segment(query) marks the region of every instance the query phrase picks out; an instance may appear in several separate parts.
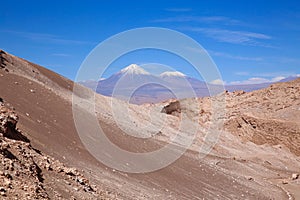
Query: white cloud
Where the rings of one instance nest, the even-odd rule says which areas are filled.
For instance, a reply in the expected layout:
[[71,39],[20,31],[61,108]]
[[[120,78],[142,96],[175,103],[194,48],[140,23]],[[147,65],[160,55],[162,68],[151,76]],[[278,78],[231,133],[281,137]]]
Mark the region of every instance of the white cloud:
[[27,32],[18,31],[8,30],[4,30],[0,31],[3,32],[16,35],[17,36],[25,38],[32,40],[41,41],[48,43],[66,44],[79,45],[89,45],[94,44],[94,43],[87,41],[76,40],[64,39],[59,36],[51,34],[45,33]]
[[221,42],[225,42],[229,43],[238,44],[249,45],[256,46],[271,47],[271,46],[263,44],[257,40],[268,40],[272,38],[271,36],[265,34],[252,32],[242,31],[235,31],[224,29],[207,28],[183,27],[182,30],[184,30],[202,33],[202,34],[206,35],[206,36]]
[[231,85],[249,84],[255,84],[266,83],[277,82],[281,80],[286,78],[287,77],[279,76],[278,77],[274,77],[270,79],[258,77],[253,77],[246,80],[240,81],[235,81],[228,83]]
[[264,58],[258,57],[247,57],[243,56],[233,55],[226,53],[222,52],[218,52],[209,50],[209,54],[213,56],[216,56],[226,58],[238,60],[253,61],[262,61],[263,59]]
[[279,77],[275,77],[271,79],[271,82],[276,82],[284,79],[287,77],[281,76],[277,76]]
[[297,73],[296,73],[292,71],[284,71],[268,72],[263,72],[257,73],[253,71],[252,73],[249,73],[249,76],[258,77],[263,77],[269,79],[276,77],[280,77],[281,76],[285,77],[296,76]]
[[215,79],[217,80],[214,80],[210,82],[211,84],[220,85],[224,85],[225,83],[226,82],[220,79]]
[[[165,22],[192,22],[209,23],[220,23],[228,25],[236,25],[241,23],[240,21],[226,17],[222,16],[179,16],[175,17],[163,18],[160,19],[152,20],[152,22],[164,23]],[[187,9],[186,11],[188,11]],[[182,10],[181,12],[183,12]]]
[[264,78],[256,77],[251,78],[247,79],[249,80],[237,81],[230,82],[230,84],[234,85],[243,84],[257,84],[262,83],[269,82],[269,80]]

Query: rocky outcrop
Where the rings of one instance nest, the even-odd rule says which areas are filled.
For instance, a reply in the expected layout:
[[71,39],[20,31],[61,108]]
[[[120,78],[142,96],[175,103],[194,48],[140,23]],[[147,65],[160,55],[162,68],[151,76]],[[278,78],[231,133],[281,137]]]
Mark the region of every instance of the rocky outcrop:
[[15,112],[5,107],[3,103],[0,103],[0,131],[3,135],[5,137],[16,140],[20,140],[25,142],[29,142],[28,138],[21,134],[17,128],[16,129],[17,120],[18,122],[18,117]]
[[[299,151],[300,141],[300,77],[290,82],[279,83],[273,84],[269,87],[261,90],[247,93],[243,91],[227,92],[227,91],[217,96],[211,97],[199,98],[197,104],[191,99],[185,99],[171,102],[162,108],[162,112],[167,114],[176,115],[179,113],[186,113],[190,115],[190,119],[197,119],[199,123],[202,127],[209,127],[212,121],[213,111],[213,106],[215,103],[215,107],[219,103],[224,103],[223,109],[221,110],[216,109],[216,112],[225,113],[220,119],[224,120],[224,123],[220,129],[225,130],[235,135],[243,141],[246,142],[250,141],[258,145],[282,145],[287,147],[294,155],[300,156],[300,149]],[[225,101],[218,101],[222,96]],[[199,113],[194,112],[199,110]]]
[[233,93],[227,97],[227,118],[225,125],[226,130],[236,135],[245,141],[250,141],[259,145],[267,144],[272,145],[284,145],[293,153],[298,156],[300,156],[300,152],[299,148],[300,144],[300,114],[299,110],[300,100],[300,78],[290,82],[273,84],[269,87],[262,90],[246,93],[240,96]]
[[0,50],[0,68],[5,69],[7,60],[6,59],[3,55],[6,54],[3,50]]
[[300,154],[299,145],[300,147],[300,126],[296,123],[275,119],[269,119],[259,118],[247,115],[246,114],[233,118],[229,120],[225,123],[226,128],[232,133],[240,137],[245,141],[250,141],[256,144],[261,145],[265,144],[276,145],[280,144],[284,145],[289,148],[291,152],[299,156]]
[[164,106],[162,110],[160,111],[163,113],[169,114],[172,115],[179,115],[181,113],[181,109],[180,102],[178,101],[173,101],[175,102],[170,102],[168,105]]
[[0,187],[0,199],[82,199],[88,199],[105,198],[104,194],[98,191],[97,186],[91,186],[88,179],[86,179],[76,168],[69,168],[59,161],[52,158],[46,155],[32,147],[29,140],[16,128],[18,120],[17,114],[12,110],[5,107],[3,103],[0,103]]

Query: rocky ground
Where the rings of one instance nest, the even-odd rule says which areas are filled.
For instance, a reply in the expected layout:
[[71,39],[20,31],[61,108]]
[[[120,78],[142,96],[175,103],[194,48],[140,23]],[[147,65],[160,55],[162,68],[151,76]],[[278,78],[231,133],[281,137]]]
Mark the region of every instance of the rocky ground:
[[[230,92],[226,91],[222,94],[215,97],[198,98],[199,113],[195,113],[195,109],[191,109],[195,100],[188,99],[180,100],[172,100],[164,105],[162,112],[179,117],[181,113],[186,113],[190,115],[192,120],[196,121],[206,130],[214,124],[213,117],[213,106],[217,107],[224,103],[222,115],[217,121],[222,121],[218,143],[214,147],[211,153],[223,159],[216,159],[217,165],[223,165],[223,170],[227,170],[231,172],[239,172],[239,166],[231,163],[231,167],[220,164],[230,157],[243,163],[244,167],[240,173],[251,179],[257,179],[262,178],[276,185],[287,193],[288,199],[300,199],[300,194],[299,190],[294,188],[300,188],[299,174],[300,168],[300,85],[300,78],[289,82],[272,84],[271,86],[264,89],[247,93],[243,91]],[[257,164],[260,165],[260,169],[266,173],[247,172],[250,165],[253,170]]]
[[1,162],[0,169],[0,198],[3,199],[96,199],[108,199],[108,196],[102,191],[98,189],[96,185],[91,185],[88,179],[83,176],[80,171],[74,168],[67,168],[64,164],[53,158],[32,147],[29,140],[16,126],[18,121],[18,117],[12,109],[5,107],[3,103],[0,103],[0,158]]
[[227,91],[215,97],[198,98],[197,103],[198,109],[194,109],[195,100],[188,99],[171,101],[164,106],[162,110],[164,113],[180,117],[179,113],[185,113],[190,115],[192,119],[197,120],[202,127],[209,127],[213,121],[213,106],[218,107],[222,104],[222,110],[215,110],[215,112],[219,112],[223,115],[218,117],[217,121],[223,121],[222,129],[226,130],[239,138],[245,143],[250,141],[258,145],[268,144],[272,146],[281,145],[287,147],[295,156],[300,156],[300,82],[300,78],[290,82],[273,84],[271,86],[264,89],[247,93],[243,91],[229,92]]

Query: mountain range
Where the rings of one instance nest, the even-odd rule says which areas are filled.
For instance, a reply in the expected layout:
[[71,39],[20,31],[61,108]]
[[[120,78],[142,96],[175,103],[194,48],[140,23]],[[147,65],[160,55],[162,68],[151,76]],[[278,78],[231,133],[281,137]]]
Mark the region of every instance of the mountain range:
[[[241,90],[248,92],[264,88],[270,85],[272,82],[253,84],[223,85],[224,86],[207,83],[198,79],[190,77],[178,71],[166,71],[159,75],[154,75],[148,72],[136,64],[132,64],[107,78],[97,81],[88,80],[79,82],[81,84],[92,89],[98,93],[106,96],[115,97],[135,104],[152,103],[156,103],[170,99],[179,99],[197,97],[202,97],[211,96],[208,88],[216,88],[219,90],[227,90],[231,92]],[[281,82],[289,81],[294,79],[297,77],[289,77],[280,81]]]

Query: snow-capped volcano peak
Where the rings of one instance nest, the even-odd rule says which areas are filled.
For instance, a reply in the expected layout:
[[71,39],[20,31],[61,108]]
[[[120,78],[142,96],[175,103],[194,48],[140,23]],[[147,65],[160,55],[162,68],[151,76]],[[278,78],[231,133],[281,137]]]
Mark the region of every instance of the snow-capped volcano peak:
[[165,72],[161,73],[163,74],[158,75],[163,78],[168,77],[186,77],[186,75],[180,72],[176,71],[167,71]]
[[146,71],[142,68],[136,64],[132,64],[128,66],[120,71],[122,73],[130,74],[143,75],[150,75],[150,73]]

